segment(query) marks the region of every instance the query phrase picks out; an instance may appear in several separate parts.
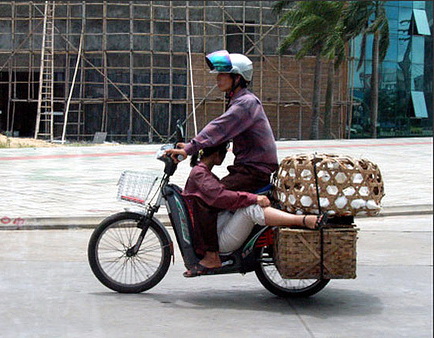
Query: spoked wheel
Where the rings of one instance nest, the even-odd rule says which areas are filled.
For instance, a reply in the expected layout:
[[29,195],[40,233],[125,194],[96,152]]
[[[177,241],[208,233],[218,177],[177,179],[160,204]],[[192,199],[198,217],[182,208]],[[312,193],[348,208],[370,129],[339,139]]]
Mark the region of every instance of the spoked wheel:
[[88,260],[93,272],[100,282],[112,290],[123,293],[138,293],[148,290],[160,282],[167,272],[171,258],[170,239],[164,229],[159,224],[152,222],[137,253],[133,253],[133,249],[142,230],[136,226],[142,216],[136,213],[124,212],[112,216],[106,219],[96,228],[91,237],[88,246]]
[[274,294],[281,297],[291,297],[295,298],[308,297],[315,294],[324,288],[329,283],[330,279],[286,279],[282,278],[275,265],[273,257],[272,248],[270,247],[262,247],[259,256],[258,264],[255,272],[262,285],[268,290]]

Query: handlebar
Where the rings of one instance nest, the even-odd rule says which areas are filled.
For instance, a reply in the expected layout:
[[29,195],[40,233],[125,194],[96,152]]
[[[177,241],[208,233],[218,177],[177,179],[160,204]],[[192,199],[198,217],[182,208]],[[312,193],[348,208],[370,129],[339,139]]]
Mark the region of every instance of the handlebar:
[[[177,163],[175,162],[171,156],[166,156],[166,150],[172,149],[176,148],[178,143],[185,142],[184,129],[182,125],[181,120],[177,120],[176,131],[176,142],[173,144],[168,144],[161,147],[159,151],[157,151],[156,158],[161,161],[165,163],[165,167],[164,171],[167,175],[171,176],[175,172],[177,167]],[[176,156],[176,160],[179,162],[183,161],[186,157],[180,154]]]
[[182,155],[177,155],[176,158],[179,162],[183,161],[186,157]]

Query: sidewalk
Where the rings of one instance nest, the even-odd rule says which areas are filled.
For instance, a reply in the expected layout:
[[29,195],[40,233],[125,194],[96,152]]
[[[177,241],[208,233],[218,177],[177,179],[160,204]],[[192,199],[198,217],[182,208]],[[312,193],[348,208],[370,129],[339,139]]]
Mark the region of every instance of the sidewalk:
[[[159,176],[163,168],[163,163],[155,159],[155,153],[161,145],[127,145],[74,147],[0,149],[0,179],[2,183],[2,194],[0,209],[0,229],[27,229],[83,227],[92,227],[111,214],[121,211],[130,205],[116,201],[117,182],[122,170],[146,171]],[[380,216],[422,214],[431,214],[433,209],[433,138],[395,138],[393,139],[331,140],[309,141],[277,141],[279,160],[291,154],[304,153],[315,153],[344,154],[359,158],[366,158],[378,164],[384,178],[386,194],[382,201],[383,210]],[[172,179],[173,183],[183,186],[190,170],[188,161],[183,161]],[[226,166],[234,161],[231,152],[221,167],[214,171],[221,177],[226,173]],[[167,223],[167,215],[163,207],[158,217]]]

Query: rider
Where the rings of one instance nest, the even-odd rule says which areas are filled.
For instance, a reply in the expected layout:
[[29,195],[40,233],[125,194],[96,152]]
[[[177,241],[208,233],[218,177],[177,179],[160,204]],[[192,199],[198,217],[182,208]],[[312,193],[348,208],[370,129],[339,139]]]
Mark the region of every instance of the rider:
[[228,103],[223,114],[207,124],[198,135],[187,144],[181,143],[177,144],[180,149],[174,149],[166,151],[175,159],[179,155],[186,157],[193,154],[206,147],[210,147],[220,144],[229,140],[233,140],[233,152],[235,156],[234,164],[228,167],[229,174],[220,181],[229,189],[232,190],[253,192],[269,184],[271,175],[278,167],[277,152],[274,136],[261,102],[255,95],[248,90],[247,86],[252,79],[253,67],[251,60],[246,55],[231,53],[225,50],[220,50],[207,55],[206,61],[212,73],[217,73],[217,86],[222,92],[226,92]]
[[192,168],[183,193],[193,224],[193,245],[197,253],[203,258],[196,264],[192,266],[184,273],[184,277],[192,277],[207,274],[212,274],[213,269],[221,267],[219,252],[228,252],[238,249],[247,238],[255,224],[274,226],[299,226],[314,229],[325,221],[324,216],[308,215],[293,215],[270,207],[270,200],[265,196],[239,191],[228,190],[217,177],[211,171],[214,165],[221,165],[226,155],[228,143],[226,142],[218,146],[205,148],[198,154],[194,154],[191,159]]

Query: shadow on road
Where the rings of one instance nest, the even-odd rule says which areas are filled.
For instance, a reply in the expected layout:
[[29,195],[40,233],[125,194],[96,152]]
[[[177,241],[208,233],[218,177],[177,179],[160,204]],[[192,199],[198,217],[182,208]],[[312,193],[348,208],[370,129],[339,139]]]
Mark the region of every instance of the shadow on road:
[[143,307],[149,308],[149,301],[169,306],[173,309],[185,310],[216,309],[267,312],[283,314],[290,314],[307,315],[324,319],[341,316],[354,316],[371,315],[382,312],[383,304],[379,298],[357,290],[336,289],[324,290],[320,293],[312,297],[303,299],[284,299],[273,295],[264,290],[219,290],[210,288],[209,291],[190,291],[182,293],[148,293],[138,294],[98,293],[92,294],[101,297],[115,297],[118,301],[122,299],[127,303],[135,303],[134,306],[138,306],[137,310]]

